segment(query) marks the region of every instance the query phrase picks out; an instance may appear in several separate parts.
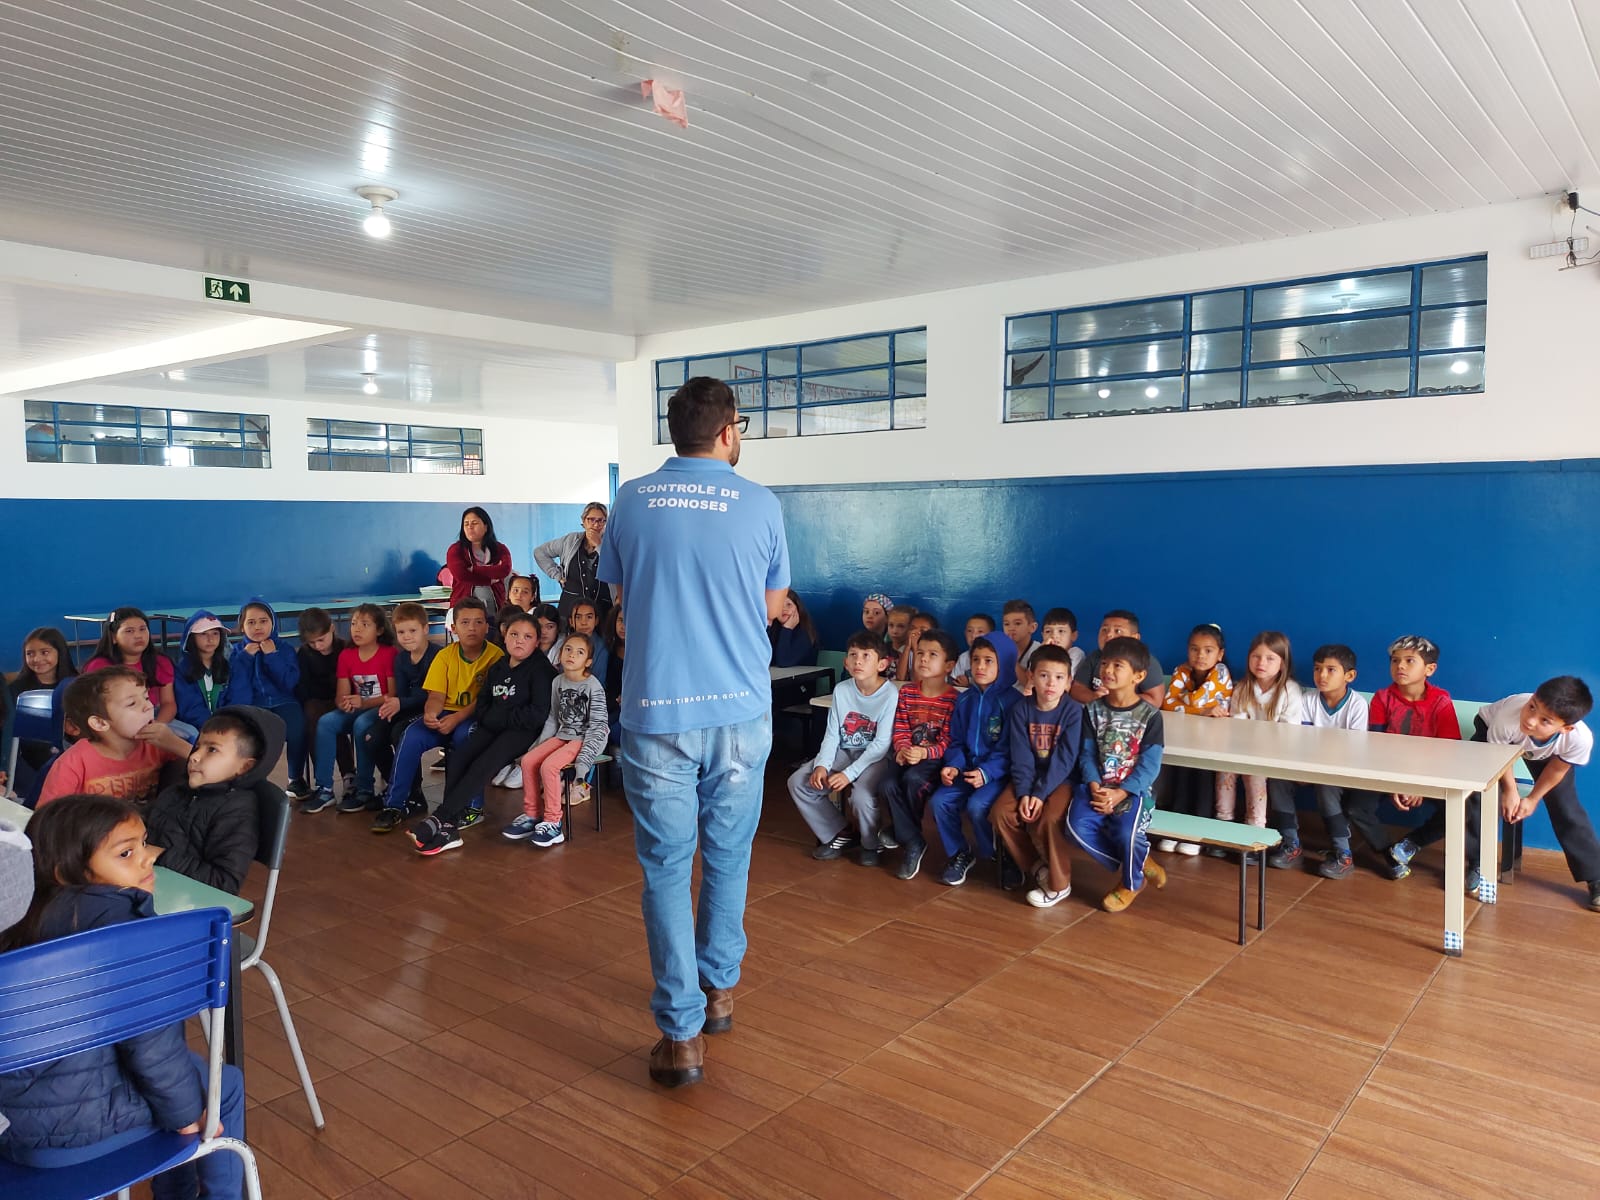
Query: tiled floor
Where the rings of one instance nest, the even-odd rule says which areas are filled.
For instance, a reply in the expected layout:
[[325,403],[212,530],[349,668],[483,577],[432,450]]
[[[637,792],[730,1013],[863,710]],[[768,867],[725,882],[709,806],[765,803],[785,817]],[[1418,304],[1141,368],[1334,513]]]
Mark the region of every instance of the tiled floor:
[[[1600,917],[1583,910],[1558,856],[1538,855],[1494,910],[1469,902],[1468,957],[1452,961],[1438,953],[1443,913],[1437,855],[1399,885],[1365,872],[1338,884],[1300,873],[1272,873],[1268,929],[1243,950],[1233,944],[1237,870],[1223,862],[1167,857],[1170,885],[1115,917],[1094,908],[1108,881],[1083,862],[1070,901],[1038,913],[976,872],[962,889],[940,887],[936,869],[907,884],[850,862],[818,863],[774,773],[752,867],[749,952],[733,1033],[711,1041],[705,1084],[669,1094],[647,1081],[649,983],[629,818],[613,791],[604,835],[581,823],[576,841],[550,853],[501,840],[492,819],[459,852],[424,861],[401,835],[373,836],[360,816],[296,817],[268,955],[286,983],[329,1124],[313,1132],[264,985],[247,979],[249,1138],[260,1154],[269,1198],[354,1196],[357,1200],[661,1196],[687,1200],[775,1197],[1027,1200],[1042,1197],[1582,1197],[1600,1195],[1600,1032],[1593,1019]],[[506,818],[514,797],[491,792],[491,812]]]

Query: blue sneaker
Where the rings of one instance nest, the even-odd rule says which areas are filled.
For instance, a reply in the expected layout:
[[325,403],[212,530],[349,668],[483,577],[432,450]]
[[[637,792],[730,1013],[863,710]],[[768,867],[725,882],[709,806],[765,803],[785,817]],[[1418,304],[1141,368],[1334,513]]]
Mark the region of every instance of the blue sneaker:
[[541,821],[537,825],[529,840],[532,845],[539,848],[548,848],[563,843],[565,839],[561,823]]
[[1388,855],[1393,862],[1400,866],[1409,866],[1410,863],[1419,852],[1419,847],[1409,839],[1403,839],[1389,847]]
[[959,886],[964,883],[974,863],[974,855],[970,849],[964,848],[949,860],[941,876],[941,883],[948,886]]
[[1482,880],[1478,867],[1472,867],[1466,872],[1465,881],[1465,893],[1472,896],[1477,896]]
[[509,840],[525,840],[532,837],[539,823],[537,819],[522,813],[516,817],[513,821],[502,829],[502,836]]
[[317,813],[331,806],[336,802],[331,788],[318,787],[308,795],[301,805],[300,812],[307,814]]
[[1381,869],[1386,878],[1395,881],[1406,879],[1412,872],[1410,866],[1402,863],[1397,863]]

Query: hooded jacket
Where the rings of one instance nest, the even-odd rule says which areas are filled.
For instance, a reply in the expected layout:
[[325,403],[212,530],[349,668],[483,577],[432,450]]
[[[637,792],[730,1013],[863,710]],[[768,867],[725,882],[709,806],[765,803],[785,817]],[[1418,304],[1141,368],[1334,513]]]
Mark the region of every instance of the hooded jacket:
[[202,680],[190,680],[187,675],[189,668],[189,644],[194,626],[203,619],[218,620],[212,612],[203,610],[195,612],[185,625],[180,646],[179,659],[174,679],[174,688],[177,707],[177,719],[199,728],[214,712],[231,702],[233,660],[230,656],[230,648],[225,632],[213,660],[224,659],[228,662],[229,680],[215,687],[208,705]]
[[996,681],[985,688],[973,684],[957,700],[951,722],[950,747],[944,756],[944,765],[964,772],[975,769],[982,771],[986,784],[1002,780],[1008,771],[1011,752],[1007,722],[1011,709],[1022,697],[1015,687],[1017,650],[1011,639],[1003,636],[983,638],[994,649],[999,665]]
[[253,767],[231,781],[191,788],[186,780],[161,790],[146,817],[148,842],[165,849],[160,865],[231,894],[238,894],[258,849],[259,825],[257,784],[266,780],[282,755],[287,730],[282,719],[268,710],[246,706],[228,706],[218,712],[240,716],[260,733],[264,751]]
[[242,641],[237,652],[230,655],[230,688],[228,698],[230,703],[271,708],[296,703],[296,687],[299,681],[299,668],[295,651],[284,642],[278,627],[278,618],[274,609],[261,597],[253,596],[245,604],[262,606],[272,617],[274,649],[272,653],[258,652],[253,654],[246,651]]
[[[181,1022],[119,1043],[72,1054],[42,1066],[0,1076],[0,1109],[11,1122],[0,1141],[0,1153],[10,1158],[37,1149],[74,1149],[141,1128],[176,1130],[202,1117],[205,1103],[200,1081],[188,1052]],[[42,941],[155,915],[152,896],[143,890],[99,885],[65,886],[44,908],[39,935]]]
[[478,727],[497,733],[515,730],[535,735],[541,731],[548,717],[553,683],[559,673],[538,650],[520,664],[513,665],[509,656],[499,659],[489,668],[480,692],[473,719]]

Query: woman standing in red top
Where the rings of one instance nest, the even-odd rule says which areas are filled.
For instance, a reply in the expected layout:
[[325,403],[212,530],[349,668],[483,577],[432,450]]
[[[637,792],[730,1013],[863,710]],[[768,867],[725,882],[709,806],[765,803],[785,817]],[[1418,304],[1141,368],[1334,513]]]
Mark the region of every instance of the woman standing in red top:
[[465,598],[474,596],[483,601],[492,615],[506,604],[506,580],[512,573],[510,550],[496,539],[491,517],[482,507],[472,506],[463,511],[458,539],[447,551],[446,563],[452,578],[450,601],[452,608]]

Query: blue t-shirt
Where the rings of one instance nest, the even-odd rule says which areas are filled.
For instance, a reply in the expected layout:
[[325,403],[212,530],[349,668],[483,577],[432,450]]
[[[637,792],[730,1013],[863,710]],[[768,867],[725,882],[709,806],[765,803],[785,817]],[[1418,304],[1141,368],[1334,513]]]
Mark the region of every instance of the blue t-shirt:
[[625,729],[642,733],[672,733],[725,726],[753,719],[771,708],[771,692],[765,592],[789,586],[788,554],[780,505],[769,489],[738,476],[728,464],[717,459],[673,457],[656,472],[625,483],[618,490],[600,553],[599,579],[622,586],[628,641],[623,665],[621,723]]

